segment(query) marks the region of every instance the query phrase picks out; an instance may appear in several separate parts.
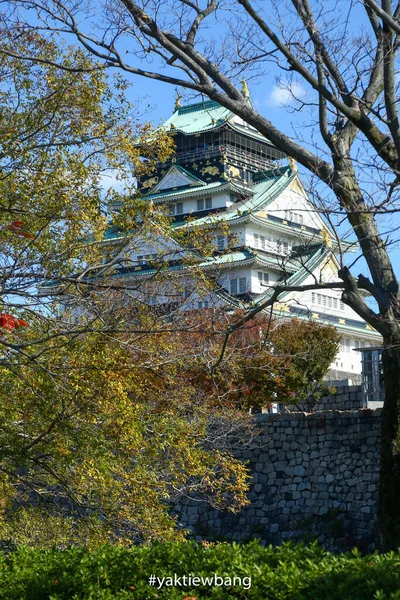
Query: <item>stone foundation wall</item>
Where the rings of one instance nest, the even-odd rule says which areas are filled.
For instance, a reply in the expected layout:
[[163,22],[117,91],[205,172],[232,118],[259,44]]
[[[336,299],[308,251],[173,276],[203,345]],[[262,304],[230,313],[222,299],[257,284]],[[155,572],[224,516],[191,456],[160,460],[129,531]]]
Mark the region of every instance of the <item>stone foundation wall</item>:
[[330,396],[322,397],[319,403],[314,407],[314,411],[333,410],[340,410],[344,411],[353,410],[357,410],[363,407],[363,400],[362,385],[357,386],[337,386],[335,394]]
[[322,545],[332,550],[342,551],[357,545],[360,549],[371,550],[375,545],[378,483],[379,479],[379,433],[381,409],[374,410],[364,409],[356,411],[328,411],[309,414],[299,413],[272,415],[256,415],[257,426],[260,430],[260,447],[239,453],[237,457],[247,461],[252,474],[252,482],[249,496],[250,505],[237,514],[212,509],[204,503],[188,502],[174,506],[183,526],[189,528],[196,539],[238,541],[259,538],[265,544],[278,544],[286,540],[318,540]]

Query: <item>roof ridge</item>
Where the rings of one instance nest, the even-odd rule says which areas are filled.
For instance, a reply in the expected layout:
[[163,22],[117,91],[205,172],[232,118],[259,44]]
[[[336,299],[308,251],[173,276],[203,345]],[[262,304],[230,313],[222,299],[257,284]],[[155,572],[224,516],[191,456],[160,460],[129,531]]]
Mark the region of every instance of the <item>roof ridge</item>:
[[177,110],[178,115],[194,112],[198,110],[210,109],[222,107],[222,105],[217,102],[213,100],[203,100],[203,101],[179,107]]
[[265,176],[259,179],[256,184],[262,183],[267,180],[277,176],[279,171],[279,173],[282,176],[290,171],[293,173],[295,173],[290,165],[285,165],[281,166],[275,166],[269,169],[263,171],[263,174],[265,174]]

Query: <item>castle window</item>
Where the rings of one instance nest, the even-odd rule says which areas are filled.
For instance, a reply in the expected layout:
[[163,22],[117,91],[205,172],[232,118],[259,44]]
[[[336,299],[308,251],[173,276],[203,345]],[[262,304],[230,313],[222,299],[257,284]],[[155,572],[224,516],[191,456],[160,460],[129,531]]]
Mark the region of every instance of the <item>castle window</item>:
[[325,307],[337,309],[344,310],[344,306],[343,302],[338,300],[338,298],[328,296],[312,292],[312,303],[315,304],[321,305]]
[[239,293],[245,293],[246,291],[246,278],[244,277],[239,279]]
[[173,215],[178,214],[182,214],[183,212],[183,204],[181,201],[180,203],[168,205],[168,214],[172,216]]
[[230,293],[233,295],[237,294],[237,279],[231,279],[230,282]]
[[259,244],[259,238],[258,234],[254,234],[254,247],[257,248],[258,248]]
[[225,236],[223,235],[218,235],[217,240],[217,246],[219,250],[222,250],[224,248],[225,244]]
[[292,222],[300,224],[304,224],[304,218],[302,213],[296,213],[292,211],[286,209],[285,214],[285,219]]
[[204,210],[204,199],[198,199],[197,202],[197,210],[200,211]]
[[269,284],[269,274],[264,272],[258,272],[258,278],[260,286],[268,286]]
[[209,307],[209,302],[207,301],[198,301],[197,303],[197,307],[198,309],[207,308]]
[[260,241],[261,249],[265,249],[266,245],[265,244],[265,236],[260,236]]
[[205,199],[205,208],[207,209],[211,209],[212,207],[212,198],[210,197]]

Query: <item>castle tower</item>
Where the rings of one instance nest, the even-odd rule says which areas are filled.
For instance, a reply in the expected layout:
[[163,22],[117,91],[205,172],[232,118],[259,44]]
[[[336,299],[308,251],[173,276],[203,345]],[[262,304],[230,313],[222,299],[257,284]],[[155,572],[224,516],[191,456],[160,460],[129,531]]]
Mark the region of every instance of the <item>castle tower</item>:
[[[337,280],[338,262],[335,254],[338,250],[336,237],[314,207],[300,181],[295,162],[276,149],[271,142],[237,116],[212,100],[181,106],[179,98],[174,113],[163,125],[173,138],[177,149],[168,162],[157,164],[156,171],[137,182],[144,199],[166,209],[172,220],[172,232],[208,231],[214,238],[214,248],[208,257],[199,257],[196,263],[214,284],[207,294],[200,294],[189,284],[179,299],[182,310],[209,308],[215,305],[243,308],[265,302],[272,294],[276,284],[301,285]],[[353,350],[370,345],[380,345],[380,336],[341,301],[341,291],[325,289],[312,291],[283,293],[275,307],[275,314],[284,318],[296,317],[334,325],[342,335],[341,349],[332,367],[332,379],[358,381],[361,373],[360,353]],[[190,267],[184,266],[183,255],[191,250],[181,247],[167,231],[165,240],[140,240],[131,256],[134,265],[124,272],[125,279],[150,278],[155,270],[154,262],[161,248],[172,277],[190,281]],[[172,298],[160,290],[153,295],[152,303],[169,305]],[[342,240],[341,250],[354,251],[356,246]]]

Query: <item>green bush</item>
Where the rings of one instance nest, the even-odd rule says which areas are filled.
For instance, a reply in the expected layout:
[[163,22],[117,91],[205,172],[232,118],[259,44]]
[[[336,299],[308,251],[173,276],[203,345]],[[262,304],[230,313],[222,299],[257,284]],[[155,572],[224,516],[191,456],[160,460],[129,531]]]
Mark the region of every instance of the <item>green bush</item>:
[[[400,554],[395,553],[360,556],[357,552],[335,555],[314,544],[309,546],[285,544],[279,547],[262,547],[255,541],[244,545],[230,544],[216,544],[205,547],[189,542],[161,544],[124,549],[105,546],[93,552],[75,547],[65,550],[37,550],[33,548],[22,547],[10,552],[0,553],[0,598],[7,600],[72,600],[76,599],[95,600],[118,599],[149,600],[153,599],[182,600],[186,598],[225,600],[232,599],[253,600],[373,600],[400,599]],[[235,586],[169,587],[158,589],[149,585],[148,578],[153,573],[158,577],[173,577],[175,573],[179,576],[187,575],[209,577],[215,573],[222,577],[251,577],[251,588]]]

